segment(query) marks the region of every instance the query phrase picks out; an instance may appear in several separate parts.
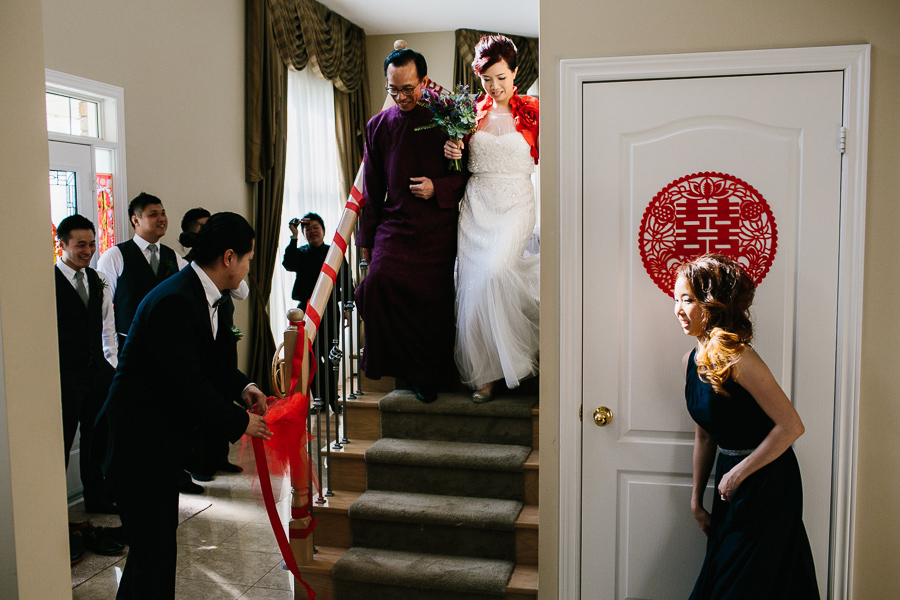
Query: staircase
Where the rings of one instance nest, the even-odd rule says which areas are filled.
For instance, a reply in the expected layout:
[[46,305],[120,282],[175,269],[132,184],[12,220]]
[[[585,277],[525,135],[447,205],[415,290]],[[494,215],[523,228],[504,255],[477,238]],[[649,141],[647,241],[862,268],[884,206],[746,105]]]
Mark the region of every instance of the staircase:
[[[538,412],[536,396],[518,396],[508,393],[491,403],[475,405],[467,394],[442,394],[435,404],[421,404],[410,391],[392,390],[393,381],[366,381],[367,388],[381,387],[347,403],[350,440],[341,450],[331,450],[330,478],[334,496],[315,506],[314,513],[319,522],[314,535],[317,552],[313,564],[299,568],[319,600],[498,600],[534,600],[537,596],[538,516]],[[306,597],[301,588],[295,597]]]

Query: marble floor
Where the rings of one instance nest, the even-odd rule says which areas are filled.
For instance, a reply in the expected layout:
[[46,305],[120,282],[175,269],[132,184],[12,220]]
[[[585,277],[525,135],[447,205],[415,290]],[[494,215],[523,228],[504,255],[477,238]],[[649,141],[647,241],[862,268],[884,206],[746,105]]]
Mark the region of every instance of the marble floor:
[[[203,483],[205,494],[190,497],[210,501],[211,506],[182,523],[177,530],[178,548],[176,583],[176,600],[226,600],[230,599],[257,600],[293,600],[293,578],[289,572],[282,570],[282,559],[258,491],[258,485],[252,481],[252,449],[233,445],[230,459],[242,465],[246,472],[239,474],[217,474],[213,481]],[[73,600],[114,600],[126,557],[73,589]],[[283,523],[290,511],[289,486],[284,485],[281,492],[275,491]]]

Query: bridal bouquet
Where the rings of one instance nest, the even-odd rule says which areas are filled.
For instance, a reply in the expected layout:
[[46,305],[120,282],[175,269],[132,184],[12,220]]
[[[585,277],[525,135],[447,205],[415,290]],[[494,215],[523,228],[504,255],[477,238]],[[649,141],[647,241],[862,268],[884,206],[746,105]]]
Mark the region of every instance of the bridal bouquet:
[[[415,129],[416,131],[436,127],[440,127],[448,136],[451,140],[458,141],[476,130],[476,113],[475,98],[469,94],[468,86],[458,85],[456,94],[440,94],[425,88],[419,104],[433,112],[433,118],[429,123]],[[459,171],[461,167],[458,159],[451,160],[451,169]]]

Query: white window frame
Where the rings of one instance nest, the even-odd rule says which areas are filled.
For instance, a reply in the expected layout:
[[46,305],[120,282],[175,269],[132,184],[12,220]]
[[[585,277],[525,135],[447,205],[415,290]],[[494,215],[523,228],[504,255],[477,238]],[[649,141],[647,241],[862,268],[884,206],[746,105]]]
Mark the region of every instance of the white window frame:
[[124,88],[48,69],[45,69],[45,83],[46,91],[97,102],[100,106],[99,117],[99,138],[48,132],[48,140],[77,143],[91,146],[92,194],[96,197],[96,149],[113,149],[115,164],[113,196],[115,218],[115,241],[120,242],[127,238],[129,234],[126,166],[125,145]]

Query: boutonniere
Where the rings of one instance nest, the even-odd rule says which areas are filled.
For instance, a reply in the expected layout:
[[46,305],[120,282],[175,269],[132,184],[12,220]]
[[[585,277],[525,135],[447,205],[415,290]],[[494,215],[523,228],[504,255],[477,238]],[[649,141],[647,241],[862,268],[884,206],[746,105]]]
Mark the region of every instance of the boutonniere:
[[231,328],[231,332],[235,339],[235,341],[239,341],[241,340],[243,336],[243,332],[238,328],[232,324]]
[[107,288],[107,284],[102,278],[98,276],[97,279],[97,284],[95,293],[96,297],[102,300],[104,292]]
[[170,261],[166,261],[165,265],[167,274],[171,275],[178,272],[177,266],[174,262]]

